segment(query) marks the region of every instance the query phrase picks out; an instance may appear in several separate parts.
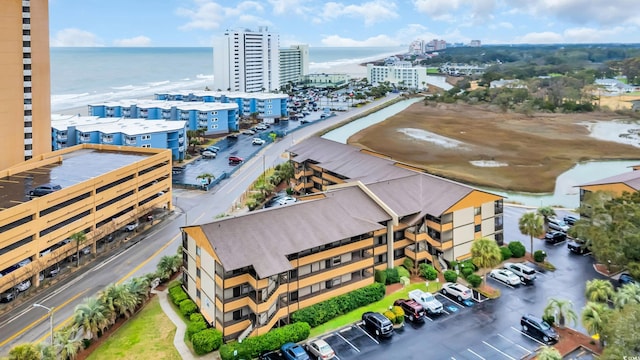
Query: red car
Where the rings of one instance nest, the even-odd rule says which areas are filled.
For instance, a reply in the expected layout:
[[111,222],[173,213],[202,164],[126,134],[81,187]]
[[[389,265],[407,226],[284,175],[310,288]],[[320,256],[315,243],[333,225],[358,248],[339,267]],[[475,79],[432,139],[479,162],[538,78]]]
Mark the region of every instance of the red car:
[[235,165],[239,164],[244,161],[244,159],[240,157],[234,156],[230,156],[228,159],[230,165]]

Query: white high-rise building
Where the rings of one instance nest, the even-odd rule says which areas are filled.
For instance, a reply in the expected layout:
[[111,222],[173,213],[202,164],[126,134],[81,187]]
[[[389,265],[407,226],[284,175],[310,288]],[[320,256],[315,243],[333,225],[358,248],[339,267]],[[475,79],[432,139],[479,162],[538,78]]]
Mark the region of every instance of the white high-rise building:
[[290,84],[299,84],[303,79],[303,77],[309,73],[309,46],[305,44],[301,45],[293,45],[288,48],[279,49],[280,73],[280,88],[286,87]]
[[235,30],[227,30],[222,37],[215,40],[214,47],[214,88],[225,91],[256,92],[278,90],[280,84],[279,73],[279,34],[268,32],[267,27],[259,27],[258,31],[252,31],[247,29]]

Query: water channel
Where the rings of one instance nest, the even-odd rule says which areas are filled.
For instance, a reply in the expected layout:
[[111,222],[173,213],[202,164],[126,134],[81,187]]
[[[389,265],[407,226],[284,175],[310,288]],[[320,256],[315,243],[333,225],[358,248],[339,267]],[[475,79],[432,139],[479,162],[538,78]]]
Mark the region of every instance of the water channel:
[[[509,192],[493,189],[477,187],[506,197],[506,201],[535,207],[544,206],[559,206],[569,208],[576,208],[579,204],[579,190],[576,186],[625,172],[631,171],[630,166],[640,164],[640,150],[638,160],[617,161],[590,161],[577,164],[557,177],[554,193],[544,194]],[[323,138],[346,144],[348,138],[359,131],[370,126],[381,122],[405,109],[412,104],[421,100],[419,97],[399,102],[367,116],[356,120],[329,132],[322,136]],[[619,134],[625,131],[618,129],[621,123],[609,122],[598,123],[599,128],[609,128],[610,132],[615,132]],[[626,128],[631,127],[640,127],[638,124],[627,124]],[[610,136],[605,140],[616,141],[616,136]],[[628,139],[620,139],[619,142],[629,143]],[[596,137],[605,139],[600,135]],[[600,132],[608,132],[600,130]]]

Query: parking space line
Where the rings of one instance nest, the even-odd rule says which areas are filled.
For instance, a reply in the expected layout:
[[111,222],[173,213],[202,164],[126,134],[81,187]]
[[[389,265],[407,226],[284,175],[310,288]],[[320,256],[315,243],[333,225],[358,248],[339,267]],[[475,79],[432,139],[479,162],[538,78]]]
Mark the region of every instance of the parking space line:
[[492,280],[508,287],[512,289],[515,289],[515,287],[496,278],[489,276],[489,279],[493,279]]
[[356,327],[366,335],[377,344],[379,344],[379,342],[374,338],[366,331],[356,324]]
[[485,341],[483,341],[484,344],[489,347],[506,357],[512,360],[516,360],[516,358],[510,356],[494,346]]
[[434,322],[432,321],[435,321],[429,317],[430,316],[425,315],[424,317],[430,321]]
[[472,350],[468,348],[467,350],[473,354],[474,355],[483,360],[487,360],[485,358],[476,353]]
[[[358,352],[360,352],[360,350],[354,345],[344,337],[343,337],[339,332],[335,334],[341,338],[355,350]],[[346,329],[344,330],[349,330],[347,329]]]
[[439,295],[448,300],[451,301],[456,304],[462,308],[466,308],[465,307],[464,305],[460,303],[456,300],[444,295],[444,294],[439,293],[436,295]]
[[544,343],[534,338],[528,334],[520,330],[515,328],[513,326],[510,328],[517,332],[525,336],[539,344],[543,346],[547,346]]
[[532,352],[519,344],[513,341],[499,333],[497,335],[504,339],[505,340],[517,346],[523,350],[524,351],[528,353],[526,354],[531,354]]

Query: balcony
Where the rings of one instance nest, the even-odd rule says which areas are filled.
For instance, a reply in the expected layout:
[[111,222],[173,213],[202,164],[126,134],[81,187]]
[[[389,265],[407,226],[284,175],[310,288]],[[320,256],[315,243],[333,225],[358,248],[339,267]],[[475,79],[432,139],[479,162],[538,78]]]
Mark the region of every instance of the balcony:
[[502,214],[503,212],[503,202],[501,201],[496,201],[494,204],[494,214]]
[[200,127],[207,128],[208,126],[208,122],[206,121],[207,120],[203,121],[202,120],[198,122],[198,126]]
[[313,170],[301,170],[297,172],[296,172],[294,176],[296,180],[301,178],[303,176],[309,176],[313,175]]
[[89,142],[91,141],[91,137],[86,135],[81,135],[79,139],[81,143],[82,142]]
[[184,137],[182,136],[181,135],[178,139],[179,144],[183,144],[184,142]]
[[425,250],[421,250],[417,252],[415,251],[413,246],[409,246],[404,249],[405,256],[410,258],[415,261],[427,260],[432,263],[433,263],[433,258],[431,254],[427,251]]
[[58,134],[56,137],[57,140],[60,141],[67,141],[67,134]]
[[102,137],[102,143],[110,144],[113,143],[113,138],[111,137]]
[[125,144],[127,145],[134,146],[136,145],[136,140],[134,137],[133,139],[128,138],[125,140]]
[[[344,287],[372,277],[374,275],[370,272],[365,270],[365,276],[360,273],[353,275],[350,281],[344,282],[339,285],[328,288],[323,289],[319,291],[299,297],[298,302],[301,303],[306,300],[321,296],[322,295],[334,291],[339,288]],[[323,300],[318,300],[321,301]]]

